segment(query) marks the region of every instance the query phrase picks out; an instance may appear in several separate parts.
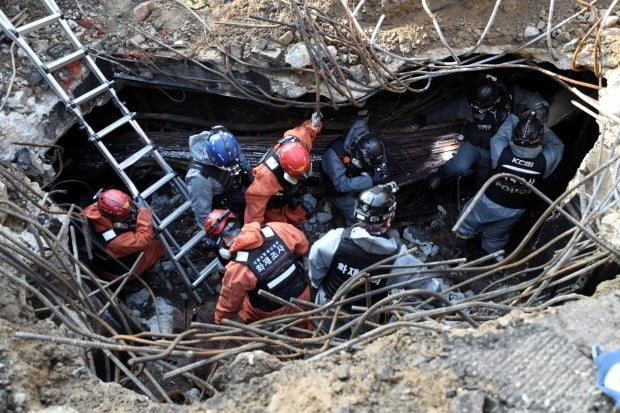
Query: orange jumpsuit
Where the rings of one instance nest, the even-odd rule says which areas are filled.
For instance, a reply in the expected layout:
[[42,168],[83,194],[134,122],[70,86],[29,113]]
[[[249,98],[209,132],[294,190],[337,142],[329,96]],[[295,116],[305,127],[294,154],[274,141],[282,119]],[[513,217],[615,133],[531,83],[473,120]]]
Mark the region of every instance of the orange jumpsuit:
[[[272,171],[262,163],[254,168],[252,172],[254,179],[247,189],[245,195],[246,203],[246,207],[244,215],[244,223],[257,222],[262,225],[265,222],[287,222],[297,226],[303,224],[306,220],[306,211],[299,205],[294,210],[287,206],[277,209],[267,209],[268,202],[271,197],[284,189]],[[308,151],[311,151],[313,141],[321,130],[322,125],[315,129],[311,125],[311,121],[308,120],[300,125],[284,133],[284,137],[294,135],[305,146]],[[279,144],[277,144],[272,148],[276,150]]]
[[[154,237],[152,212],[148,209],[144,208],[140,208],[137,214],[135,230],[122,233],[108,243],[106,249],[114,258],[121,258],[136,253],[145,252],[141,260],[135,268],[134,272],[139,275],[156,264],[166,251],[161,242]],[[112,222],[106,217],[101,214],[95,202],[84,209],[84,214],[96,232],[103,232],[113,228]],[[113,280],[123,274],[113,274],[100,270],[100,275],[109,280]]]
[[[252,271],[244,264],[231,260],[225,267],[225,273],[222,280],[222,286],[216,307],[215,316],[215,324],[221,324],[223,319],[233,319],[238,313],[243,322],[250,323],[269,317],[293,313],[293,309],[284,306],[270,312],[266,312],[253,306],[249,300],[248,293],[256,288],[258,280]],[[309,244],[304,234],[299,230],[290,224],[278,222],[273,222],[267,224],[280,238],[291,252],[296,256],[302,255],[308,251]],[[234,253],[241,250],[260,248],[264,242],[261,232],[261,225],[254,222],[245,225],[230,247],[230,252]],[[310,301],[310,290],[308,285],[297,298],[306,301]],[[299,326],[305,328],[309,328],[309,323]]]

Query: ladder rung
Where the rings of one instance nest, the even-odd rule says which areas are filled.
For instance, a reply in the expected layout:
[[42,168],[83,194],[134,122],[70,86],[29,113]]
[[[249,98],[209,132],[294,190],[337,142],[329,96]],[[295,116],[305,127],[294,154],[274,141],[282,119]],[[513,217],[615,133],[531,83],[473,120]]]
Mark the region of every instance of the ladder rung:
[[112,82],[106,82],[87,92],[81,95],[73,100],[73,105],[74,107],[86,102],[106,91],[111,87]]
[[84,57],[85,53],[83,49],[79,49],[69,54],[47,64],[45,66],[48,72],[52,72],[71,63]]
[[177,176],[175,172],[170,172],[161,178],[153,184],[144,190],[140,195],[143,200],[147,198],[166,184],[171,180]]
[[104,137],[121,126],[125,124],[130,121],[133,117],[135,113],[132,112],[120,118],[111,124],[107,126],[98,132],[89,139],[94,140],[98,140]]
[[192,283],[192,287],[195,288],[203,282],[207,277],[210,274],[216,269],[221,267],[221,264],[218,258],[216,257],[201,271],[199,277]]
[[206,236],[206,232],[204,231],[199,231],[188,241],[184,244],[174,258],[175,260],[179,260],[180,259],[189,251],[201,240]]
[[124,170],[135,163],[136,162],[143,157],[148,153],[150,153],[153,149],[152,145],[147,145],[127,158],[119,164],[119,169]]
[[174,211],[160,222],[159,229],[162,230],[166,228],[166,227],[180,216],[191,207],[191,201],[186,201],[181,205]]
[[20,35],[24,35],[41,28],[51,25],[55,23],[60,19],[61,15],[60,13],[55,13],[50,15],[34,21],[30,23],[24,25],[16,29]]

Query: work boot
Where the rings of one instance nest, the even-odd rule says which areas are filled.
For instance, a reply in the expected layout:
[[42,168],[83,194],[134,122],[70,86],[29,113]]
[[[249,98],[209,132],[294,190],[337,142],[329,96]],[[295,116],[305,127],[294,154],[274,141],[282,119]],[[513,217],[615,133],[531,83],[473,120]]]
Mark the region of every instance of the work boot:
[[437,190],[441,184],[441,178],[438,176],[434,176],[429,180],[428,185],[429,189],[433,190]]

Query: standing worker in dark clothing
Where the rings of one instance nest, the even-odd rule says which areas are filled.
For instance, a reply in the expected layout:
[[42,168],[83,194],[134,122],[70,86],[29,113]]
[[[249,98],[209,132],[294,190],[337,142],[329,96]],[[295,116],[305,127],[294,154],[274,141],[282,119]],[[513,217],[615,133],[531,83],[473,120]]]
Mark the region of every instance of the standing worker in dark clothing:
[[321,165],[323,176],[325,195],[344,216],[348,223],[355,223],[354,210],[359,192],[370,188],[374,185],[385,183],[388,177],[388,171],[384,146],[382,140],[370,132],[366,120],[357,120],[346,135],[333,141],[323,155]]
[[[126,273],[134,264],[139,255],[144,254],[134,269],[133,274],[139,275],[156,264],[165,252],[163,245],[154,236],[152,212],[146,208],[139,208],[134,216],[133,200],[125,193],[115,189],[110,189],[102,192],[98,197],[96,202],[85,208],[83,212],[93,230],[96,234],[95,242],[104,248],[109,257],[95,251],[93,265],[98,274],[107,279],[112,280]],[[131,276],[130,280],[136,277]]]
[[493,76],[487,75],[478,81],[470,91],[468,96],[462,96],[446,105],[420,116],[420,124],[434,124],[449,120],[460,119],[465,120],[462,133],[463,139],[455,156],[439,168],[438,174],[430,180],[429,185],[432,189],[437,189],[440,184],[458,176],[466,176],[474,174],[474,186],[479,189],[490,175],[491,170],[490,153],[490,140],[509,116],[514,113],[520,114],[534,111],[539,120],[544,123],[548,119],[549,103],[538,93],[525,90],[517,86],[509,88]]
[[213,208],[227,208],[236,213],[243,213],[245,206],[244,194],[247,187],[251,182],[250,166],[241,148],[233,135],[222,126],[215,126],[209,131],[202,132],[189,138],[190,151],[193,158],[185,178],[189,190],[191,203],[197,224],[202,230],[206,218]]
[[[515,115],[511,115],[491,140],[491,151],[493,174],[510,173],[523,178],[530,184],[536,187],[555,170],[562,158],[564,146],[561,140],[533,114],[519,121]],[[488,253],[493,253],[503,248],[508,241],[510,230],[527,209],[536,202],[537,198],[530,188],[513,178],[506,177],[496,180],[488,188],[456,231],[456,235],[459,240],[457,247],[463,248],[466,240],[472,238],[478,233],[482,233],[482,248]],[[472,200],[465,205],[463,210],[467,209]],[[502,260],[501,255],[497,260]]]

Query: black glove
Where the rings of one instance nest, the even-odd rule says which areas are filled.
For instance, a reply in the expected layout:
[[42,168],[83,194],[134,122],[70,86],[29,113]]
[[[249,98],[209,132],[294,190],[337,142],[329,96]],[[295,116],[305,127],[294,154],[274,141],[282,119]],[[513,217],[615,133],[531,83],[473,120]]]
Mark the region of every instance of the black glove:
[[389,181],[389,175],[381,173],[376,173],[371,176],[373,185],[378,185],[386,183]]

